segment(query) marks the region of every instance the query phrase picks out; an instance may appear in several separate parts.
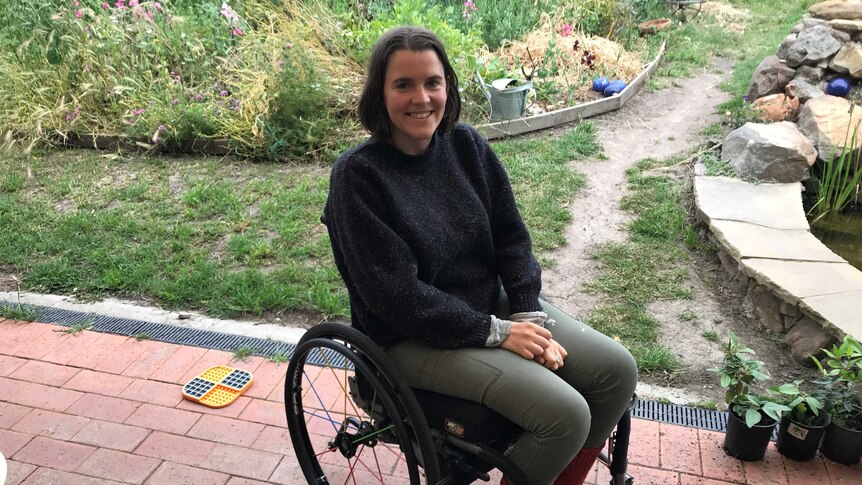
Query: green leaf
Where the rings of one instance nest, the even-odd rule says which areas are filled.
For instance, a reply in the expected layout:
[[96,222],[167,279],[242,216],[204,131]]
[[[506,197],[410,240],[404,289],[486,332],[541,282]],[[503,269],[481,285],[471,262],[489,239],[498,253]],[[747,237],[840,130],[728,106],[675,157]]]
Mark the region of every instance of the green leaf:
[[729,386],[731,382],[731,378],[730,376],[725,374],[721,376],[720,383],[721,387],[725,388],[729,387]]
[[760,413],[753,409],[748,409],[745,415],[745,419],[746,425],[750,428],[754,426],[760,422],[762,418]]

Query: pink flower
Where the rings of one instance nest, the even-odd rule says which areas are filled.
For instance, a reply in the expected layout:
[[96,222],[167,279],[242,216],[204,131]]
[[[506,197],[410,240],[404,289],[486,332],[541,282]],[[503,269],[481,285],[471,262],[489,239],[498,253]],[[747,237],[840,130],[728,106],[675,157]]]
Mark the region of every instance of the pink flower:
[[462,11],[462,17],[466,19],[469,23],[472,19],[473,12],[477,12],[479,10],[475,5],[472,0],[466,0],[463,5],[464,5],[464,9]]
[[101,5],[101,8],[104,10],[108,10],[110,7],[108,3],[107,2],[103,2]]
[[129,7],[131,8],[136,7],[139,5],[139,1],[137,0],[129,0]]
[[568,37],[571,33],[573,29],[572,25],[566,24],[564,24],[560,32],[561,36],[566,37]]
[[175,106],[179,103],[179,99],[175,98],[171,101],[171,104]]
[[226,97],[228,94],[229,93],[225,90],[221,90],[219,94],[221,95],[219,96]]
[[115,4],[115,5],[118,9],[122,9],[126,7],[125,2],[125,0],[117,0]]
[[231,32],[233,36],[240,36],[244,35],[244,31],[240,28],[238,27],[234,29]]
[[73,6],[75,7],[79,7],[80,5],[79,1],[77,0],[73,0]]
[[160,2],[154,2],[153,6],[159,13],[163,12],[163,8]]
[[66,117],[65,118],[67,122],[71,122],[73,118],[72,117],[71,115],[66,115]]
[[75,14],[78,19],[82,18],[83,16],[83,10],[79,9],[80,10],[77,10]]

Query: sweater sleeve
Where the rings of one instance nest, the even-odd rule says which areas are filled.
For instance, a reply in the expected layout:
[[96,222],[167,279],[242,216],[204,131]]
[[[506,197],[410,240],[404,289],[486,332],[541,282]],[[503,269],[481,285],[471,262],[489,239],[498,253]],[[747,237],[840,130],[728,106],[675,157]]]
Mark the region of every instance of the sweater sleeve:
[[477,131],[470,129],[478,149],[480,159],[484,165],[491,201],[491,222],[494,239],[498,271],[509,300],[511,313],[541,310],[538,296],[541,290],[541,268],[533,255],[531,238],[518,209],[509,179],[504,167],[490,146]]
[[380,189],[371,172],[360,159],[349,159],[336,164],[333,170],[326,212],[333,244],[338,247],[343,271],[347,272],[353,288],[366,307],[385,324],[401,335],[436,347],[451,348],[484,346],[490,332],[491,316],[476,311],[465,302],[421,281],[418,277],[418,264],[408,244],[393,230],[391,217]]

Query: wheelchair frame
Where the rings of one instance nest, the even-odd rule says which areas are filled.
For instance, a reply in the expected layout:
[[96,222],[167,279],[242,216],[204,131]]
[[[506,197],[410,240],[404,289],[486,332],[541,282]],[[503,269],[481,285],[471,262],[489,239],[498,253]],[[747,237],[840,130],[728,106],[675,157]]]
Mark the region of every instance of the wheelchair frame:
[[[517,428],[513,434],[489,441],[472,441],[445,430],[430,427],[417,397],[379,347],[360,331],[345,324],[323,323],[309,330],[300,340],[287,369],[284,394],[288,427],[294,449],[305,479],[310,484],[407,482],[413,485],[465,485],[478,480],[489,481],[488,471],[498,468],[512,485],[529,485],[524,475],[505,455],[522,431]],[[608,441],[608,447],[598,458],[611,471],[610,485],[631,485],[634,479],[626,473],[631,411],[627,410]],[[333,377],[344,381],[336,382],[342,396],[322,396],[324,388],[316,389],[313,382],[318,378],[329,379]],[[401,475],[390,481],[382,470],[388,466]],[[324,362],[322,369],[313,361]]]

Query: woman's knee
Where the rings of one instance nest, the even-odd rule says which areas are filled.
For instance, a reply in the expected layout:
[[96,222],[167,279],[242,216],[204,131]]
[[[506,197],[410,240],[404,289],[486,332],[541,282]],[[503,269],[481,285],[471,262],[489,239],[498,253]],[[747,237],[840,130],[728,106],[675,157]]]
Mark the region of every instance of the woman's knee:
[[532,415],[528,419],[531,429],[528,430],[541,439],[563,439],[567,442],[575,444],[579,448],[589,433],[592,419],[590,407],[582,395],[573,389],[560,386],[559,392],[543,393],[540,398],[542,402],[527,412]]

